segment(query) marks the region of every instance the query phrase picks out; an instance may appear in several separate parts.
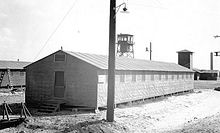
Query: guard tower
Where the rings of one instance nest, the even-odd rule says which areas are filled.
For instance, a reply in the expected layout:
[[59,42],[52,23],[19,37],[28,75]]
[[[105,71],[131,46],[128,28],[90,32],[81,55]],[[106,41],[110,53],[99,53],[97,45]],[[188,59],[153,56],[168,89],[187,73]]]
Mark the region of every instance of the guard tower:
[[188,50],[180,50],[182,51],[177,51],[178,55],[178,64],[187,68],[192,69],[193,69],[193,57],[192,54],[194,53]]
[[134,51],[133,46],[134,44],[133,39],[133,35],[127,34],[118,34],[117,37],[117,51],[116,55],[119,56],[125,56],[129,57],[134,58]]

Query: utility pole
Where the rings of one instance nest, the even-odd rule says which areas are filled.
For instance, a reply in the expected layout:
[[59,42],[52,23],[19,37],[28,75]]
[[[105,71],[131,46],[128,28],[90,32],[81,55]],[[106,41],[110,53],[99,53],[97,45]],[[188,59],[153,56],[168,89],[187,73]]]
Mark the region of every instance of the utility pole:
[[213,52],[211,52],[210,55],[210,70],[213,70]]
[[[213,70],[213,57],[216,56],[220,56],[220,51],[216,51],[218,52],[211,52],[210,55],[210,70]],[[220,37],[219,35],[216,35],[212,37],[216,38],[215,39]]]
[[152,60],[152,45],[150,41],[150,60]]
[[213,70],[213,65],[214,67],[213,62],[213,57],[216,56],[220,56],[220,51],[216,51],[218,52],[211,52],[210,55],[210,70]]
[[147,46],[146,48],[147,53],[148,51],[150,52],[150,60],[152,60],[152,43],[150,41],[150,50],[147,49],[149,48]]
[[110,10],[109,27],[109,49],[108,66],[108,86],[107,103],[107,121],[109,122],[113,122],[114,120],[114,108],[115,90],[115,40],[116,22],[116,0],[110,0]]

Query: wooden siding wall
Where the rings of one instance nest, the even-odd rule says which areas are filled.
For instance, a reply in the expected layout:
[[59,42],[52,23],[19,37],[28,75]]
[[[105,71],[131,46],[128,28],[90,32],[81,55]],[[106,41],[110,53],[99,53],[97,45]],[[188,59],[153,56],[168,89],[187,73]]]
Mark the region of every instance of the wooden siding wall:
[[[194,88],[194,77],[193,73],[161,72],[128,72],[118,71],[116,72],[115,87],[115,104],[120,103],[132,101],[142,99],[158,96],[189,90],[195,89]],[[102,81],[98,81],[98,105],[99,107],[106,106],[107,96],[107,77],[106,72],[102,71],[97,73],[99,77],[101,76]],[[121,82],[120,78],[124,77],[120,75],[125,75],[124,78],[125,78],[124,82]],[[136,81],[132,80],[135,76],[131,76],[136,74]],[[105,76],[106,80],[102,80]]]
[[[13,86],[22,86],[20,85],[24,86],[25,84],[25,73],[24,71],[16,70],[18,71],[14,70],[9,73],[11,73],[10,77],[11,75],[11,81]],[[7,70],[4,70],[5,72],[2,82],[1,87],[7,87],[7,85],[9,85],[8,75]]]
[[96,71],[94,67],[78,59],[68,55],[66,56],[66,60],[63,62],[54,62],[54,55],[51,55],[27,67],[26,76],[26,89],[26,102],[32,104],[38,102],[42,102],[49,99],[53,98],[54,94],[54,89],[55,71],[64,71],[65,90],[64,99],[65,100],[66,100],[68,104],[80,106],[84,106],[95,107],[97,106],[97,75]]
[[80,106],[97,107],[97,74],[96,70],[97,71],[95,67],[87,63],[76,58],[70,57],[69,64],[70,62],[70,68],[72,69],[72,73],[68,73],[69,80],[65,83],[67,84],[69,89],[68,89],[66,93],[66,97],[69,103],[69,104],[74,105]]

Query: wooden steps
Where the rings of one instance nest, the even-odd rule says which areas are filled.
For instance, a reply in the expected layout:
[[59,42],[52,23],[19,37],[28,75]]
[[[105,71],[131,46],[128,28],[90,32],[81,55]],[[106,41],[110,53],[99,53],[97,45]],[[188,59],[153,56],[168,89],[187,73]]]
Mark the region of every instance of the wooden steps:
[[51,113],[60,111],[60,106],[63,104],[65,104],[65,101],[63,100],[53,99],[51,99],[47,101],[46,102],[41,104],[38,110],[38,112]]

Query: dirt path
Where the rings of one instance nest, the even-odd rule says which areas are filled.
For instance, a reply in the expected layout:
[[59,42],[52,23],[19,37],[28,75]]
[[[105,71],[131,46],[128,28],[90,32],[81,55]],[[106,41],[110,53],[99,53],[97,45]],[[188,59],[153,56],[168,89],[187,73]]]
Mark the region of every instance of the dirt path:
[[151,132],[166,132],[174,130],[181,129],[188,123],[192,123],[199,120],[215,115],[220,112],[220,108],[219,104],[220,98],[220,92],[212,90],[201,90],[201,94],[199,90],[195,93],[179,96],[173,96],[159,102],[155,102],[141,105],[134,107],[127,108],[121,109],[117,109],[115,114],[116,118],[116,121],[122,124],[128,126],[131,131],[135,133]]

